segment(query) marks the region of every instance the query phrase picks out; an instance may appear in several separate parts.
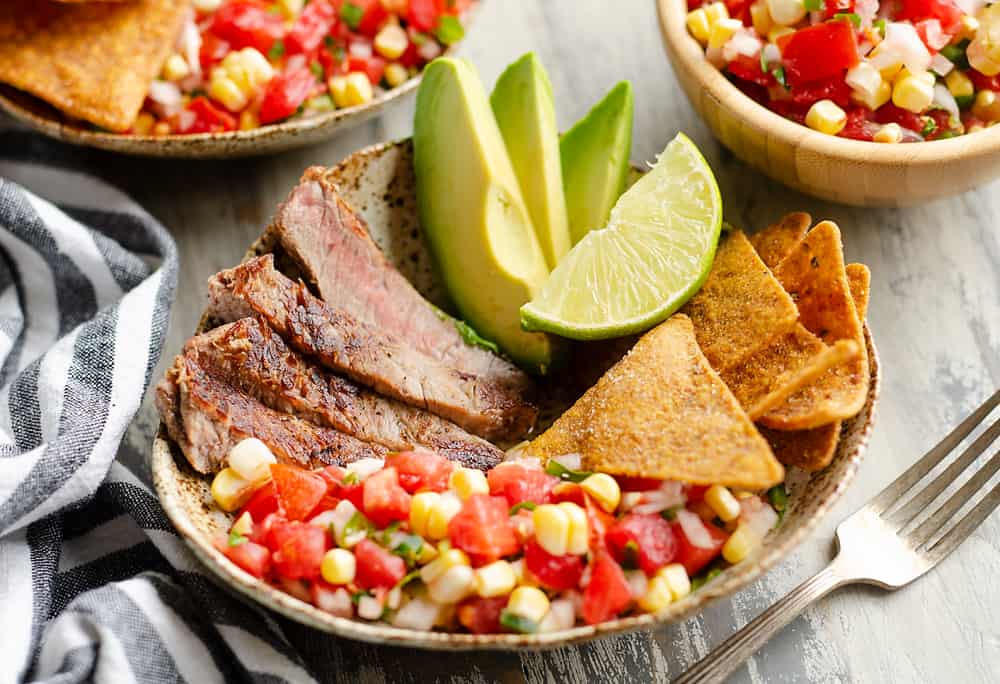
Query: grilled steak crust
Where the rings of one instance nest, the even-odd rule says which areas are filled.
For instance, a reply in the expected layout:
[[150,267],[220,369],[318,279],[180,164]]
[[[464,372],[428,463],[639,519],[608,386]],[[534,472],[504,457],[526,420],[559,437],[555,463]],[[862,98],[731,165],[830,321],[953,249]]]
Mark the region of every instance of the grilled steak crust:
[[365,443],[334,429],[319,427],[298,418],[277,412],[210,376],[193,359],[180,356],[157,387],[156,403],[169,435],[177,442],[193,468],[202,473],[216,472],[224,467],[229,452],[240,440],[255,437],[266,443],[279,461],[312,468],[335,463],[342,465],[366,457],[384,458],[386,450],[379,446]]
[[209,282],[209,316],[228,323],[251,315],[260,317],[298,351],[314,358],[323,365],[383,394],[446,418],[475,434],[490,439],[516,439],[525,435],[536,419],[537,409],[517,394],[484,378],[455,369],[416,350],[410,345],[380,328],[360,321],[343,310],[330,306],[310,293],[304,285],[295,283],[274,268],[272,255],[266,255],[214,275]]
[[470,467],[485,469],[497,464],[503,457],[502,451],[488,442],[472,435],[438,416],[380,396],[349,381],[319,368],[288,348],[280,337],[264,323],[252,318],[244,318],[192,338],[185,346],[184,355],[217,379],[244,392],[272,409],[308,420],[318,425],[336,429],[366,442],[374,442],[392,450],[403,450],[421,446],[438,451],[441,455]]
[[391,264],[371,237],[365,223],[339,195],[335,185],[325,178],[326,170],[320,166],[307,169],[302,180],[278,209],[271,227],[278,235],[282,248],[330,306],[341,309],[359,320],[389,331],[420,352],[453,368],[523,394],[533,392],[533,380],[514,365],[484,349],[466,343],[451,319],[443,319],[441,313],[429,304],[405,277]]

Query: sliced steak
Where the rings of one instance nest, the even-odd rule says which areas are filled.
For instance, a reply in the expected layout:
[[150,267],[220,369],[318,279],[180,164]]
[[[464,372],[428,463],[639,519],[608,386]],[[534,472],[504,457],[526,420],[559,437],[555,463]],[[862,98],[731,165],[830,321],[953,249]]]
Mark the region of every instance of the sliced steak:
[[274,268],[272,255],[266,255],[214,275],[209,282],[209,316],[227,323],[249,316],[259,316],[296,350],[314,358],[323,365],[383,394],[439,415],[482,437],[516,439],[526,434],[535,420],[538,410],[515,392],[479,376],[458,370],[415,350],[412,346],[378,327],[363,322],[313,296],[303,284],[293,282]]
[[325,178],[325,168],[311,167],[277,211],[270,229],[277,232],[282,247],[329,305],[343,310],[359,320],[391,332],[424,354],[461,371],[497,384],[509,386],[522,393],[531,391],[532,380],[514,365],[484,349],[465,343],[453,320],[442,316],[388,260],[370,235],[365,223],[339,195],[335,186]]
[[238,442],[254,436],[267,444],[279,461],[312,468],[326,464],[344,464],[366,457],[384,457],[387,451],[380,446],[368,444],[336,430],[313,425],[307,421],[275,411],[214,378],[204,371],[192,358],[179,357],[157,387],[156,404],[169,434],[180,447],[194,469],[203,473],[217,472],[224,466],[229,452]]
[[424,446],[466,466],[484,469],[494,466],[502,460],[503,452],[488,442],[466,432],[454,424],[433,414],[378,395],[330,372],[321,369],[287,347],[281,337],[265,324],[253,318],[244,318],[192,338],[185,346],[184,354],[211,375],[253,397],[269,407],[351,435],[365,442],[373,442],[395,451]]

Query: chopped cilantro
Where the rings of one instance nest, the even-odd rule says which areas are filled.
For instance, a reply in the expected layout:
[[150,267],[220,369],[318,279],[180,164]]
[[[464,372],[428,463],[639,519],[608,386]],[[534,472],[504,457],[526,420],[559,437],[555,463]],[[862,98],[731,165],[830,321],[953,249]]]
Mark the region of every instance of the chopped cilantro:
[[285,46],[282,40],[277,40],[271,47],[268,52],[268,58],[273,61],[278,59],[285,54]]
[[510,515],[512,516],[519,512],[521,509],[532,511],[538,506],[534,502],[528,501],[523,501],[516,504],[510,508]]
[[697,575],[691,579],[691,591],[695,591],[714,579],[722,572],[723,568],[715,565]]
[[881,18],[874,21],[873,24],[874,28],[884,37],[886,33],[887,23],[887,19]]
[[761,49],[760,52],[760,65],[762,73],[768,73],[768,62],[766,56],[765,50]]
[[966,110],[970,108],[973,104],[975,99],[974,95],[964,95],[962,96],[955,96],[956,103],[961,110]]
[[785,72],[783,66],[778,66],[772,72],[776,80],[779,84],[787,89],[789,87],[787,83]]
[[934,119],[930,117],[923,117],[924,121],[923,129],[919,133],[925,138],[926,138],[934,133],[938,128],[936,123]]
[[322,112],[331,111],[336,108],[334,103],[329,94],[320,94],[306,101],[305,106],[306,109],[316,112]]
[[247,537],[245,537],[234,530],[230,532],[228,539],[228,547],[236,547],[246,543],[249,541]]
[[856,13],[849,13],[842,12],[834,14],[833,19],[838,20],[846,20],[853,24],[855,28],[860,28],[861,24],[861,17]]
[[351,599],[354,604],[359,604],[362,597],[371,596],[368,592],[363,590],[359,590],[351,595]]
[[804,8],[808,11],[818,11],[824,8],[824,4],[823,0],[804,0]]
[[621,566],[627,569],[636,569],[638,565],[639,554],[640,548],[635,540],[628,540],[623,548]]
[[328,35],[323,38],[324,46],[329,50],[331,50],[338,46],[333,37]]
[[673,521],[677,517],[677,512],[683,508],[683,506],[676,506],[664,510],[660,512],[661,517],[665,520],[669,521]]
[[504,608],[500,616],[500,624],[507,629],[513,632],[523,634],[535,633],[538,629],[538,624],[531,620],[516,614]]
[[412,571],[407,574],[397,583],[396,587],[402,587],[419,578],[421,574],[421,570],[419,568]]
[[359,480],[358,476],[355,472],[351,471],[346,474],[342,480],[342,484],[346,485],[351,486],[358,484]]
[[341,20],[352,30],[357,30],[364,15],[364,9],[352,2],[348,1],[341,6],[340,15]]
[[565,481],[578,483],[583,481],[589,477],[592,473],[584,471],[575,471],[570,469],[553,459],[549,459],[546,465],[546,473],[550,475],[558,477]]
[[424,540],[420,537],[416,535],[406,535],[392,550],[393,553],[403,558],[412,566],[417,560],[423,550]]
[[318,61],[314,61],[310,63],[310,70],[317,79],[321,81],[325,78],[325,72],[322,65]]
[[356,511],[348,521],[344,528],[343,535],[344,540],[349,539],[359,533],[363,532],[367,535],[374,531],[374,527],[370,520],[360,511]]
[[767,493],[768,499],[773,509],[778,513],[779,521],[782,520],[786,509],[788,496],[783,482],[769,489]]
[[461,40],[464,36],[464,30],[459,20],[455,16],[446,15],[441,17],[439,24],[435,31],[435,35],[440,42],[445,45],[451,45]]
[[947,45],[940,50],[940,53],[955,65],[959,70],[967,70],[969,66],[966,50],[970,40],[966,39],[956,44]]

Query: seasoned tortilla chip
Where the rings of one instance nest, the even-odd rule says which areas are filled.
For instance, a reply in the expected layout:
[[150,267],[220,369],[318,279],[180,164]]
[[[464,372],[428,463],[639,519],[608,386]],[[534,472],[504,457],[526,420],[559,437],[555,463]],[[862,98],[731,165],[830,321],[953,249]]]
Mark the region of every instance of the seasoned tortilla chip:
[[757,254],[742,231],[733,231],[720,243],[711,272],[699,292],[693,296],[681,311],[691,318],[699,345],[712,367],[720,372],[735,365],[794,327],[798,314],[795,303]]
[[[797,302],[802,325],[828,345],[840,340],[852,340],[863,350],[864,344],[861,322],[852,299],[844,265],[839,228],[832,222],[824,221],[814,228],[775,269],[775,275]],[[865,403],[868,386],[868,371],[867,356],[862,354],[850,361],[831,368],[816,381],[796,392],[779,407],[761,417],[760,422],[773,429],[790,430],[809,429],[854,416]]]
[[811,224],[812,218],[808,213],[796,212],[785,216],[778,222],[754,234],[749,238],[751,243],[765,264],[772,269],[804,238]]
[[172,49],[188,8],[188,0],[133,0],[129,2],[60,4],[46,0],[7,0],[0,4],[0,80],[43,99],[72,117],[86,120],[111,131],[125,131],[131,126],[141,107],[149,86]]
[[[767,439],[779,461],[786,465],[795,466],[808,471],[818,471],[828,466],[832,460],[835,453],[841,431],[842,421],[834,422],[811,430],[793,431],[778,431],[760,427],[761,433]],[[863,321],[866,316],[869,298],[870,272],[866,265],[858,264],[850,264],[846,267],[852,298],[859,316]]]
[[546,458],[572,453],[581,454],[583,468],[616,474],[677,480],[698,484],[720,484],[750,490],[766,489],[783,480],[783,469],[764,440],[699,349],[689,317],[679,313],[644,335],[627,355],[610,370],[546,431],[526,448],[527,453]]

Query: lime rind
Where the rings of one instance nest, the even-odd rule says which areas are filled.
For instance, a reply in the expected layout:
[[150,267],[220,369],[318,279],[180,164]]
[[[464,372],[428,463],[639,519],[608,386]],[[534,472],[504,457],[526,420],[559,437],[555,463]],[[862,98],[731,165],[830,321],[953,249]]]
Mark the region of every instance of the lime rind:
[[536,298],[520,309],[523,329],[547,332],[574,339],[589,340],[610,338],[645,331],[674,313],[700,288],[711,269],[722,223],[722,203],[717,183],[704,157],[687,137],[680,133],[669,144],[653,168],[618,199],[605,228],[589,232],[557,266]]

